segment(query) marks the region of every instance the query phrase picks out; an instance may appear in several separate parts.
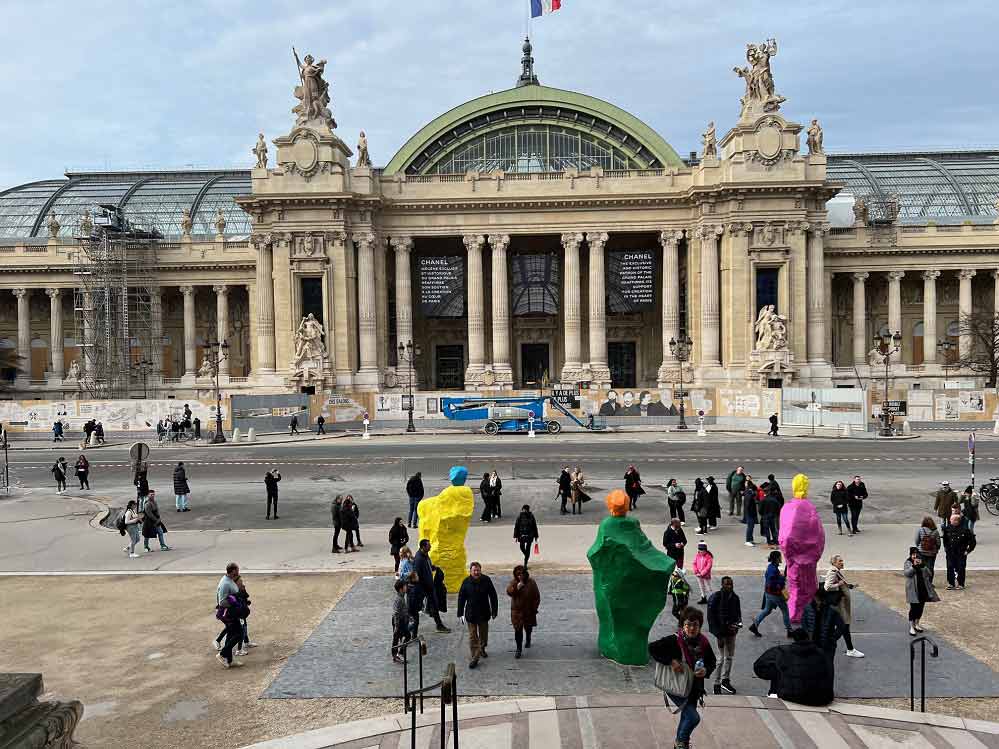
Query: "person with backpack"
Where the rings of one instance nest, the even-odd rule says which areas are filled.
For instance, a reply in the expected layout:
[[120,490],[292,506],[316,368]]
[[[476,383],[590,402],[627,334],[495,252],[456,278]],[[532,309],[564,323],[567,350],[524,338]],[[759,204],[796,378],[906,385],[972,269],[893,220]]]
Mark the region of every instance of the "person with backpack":
[[782,556],[780,551],[774,550],[768,555],[768,564],[764,579],[764,593],[763,608],[747,629],[757,637],[762,637],[758,629],[759,624],[775,609],[779,609],[783,617],[783,621],[786,631],[789,637],[792,630],[788,607],[784,594],[786,586],[786,578],[780,571]]
[[407,524],[409,528],[418,528],[419,521],[418,512],[418,508],[419,502],[425,497],[425,490],[423,485],[421,472],[417,472],[407,481],[406,490],[409,502],[409,510],[407,520]]
[[531,553],[532,545],[539,540],[539,535],[537,523],[534,515],[530,510],[530,505],[524,504],[514,526],[513,537],[519,544],[521,552],[524,557],[524,567],[527,567]]
[[66,489],[66,479],[68,468],[65,458],[59,457],[55,462],[50,470],[54,477],[57,483],[57,493],[62,494]]
[[80,454],[75,465],[75,473],[80,484],[80,489],[90,489],[89,482],[89,478],[90,466],[88,461],[83,454]]
[[225,630],[225,643],[216,655],[216,659],[226,668],[241,667],[242,663],[233,660],[233,650],[242,643],[243,631],[240,620],[243,613],[243,606],[238,596],[239,588],[235,581],[239,576],[239,567],[237,563],[231,562],[227,565],[225,575],[221,578],[217,587],[216,608],[216,618],[224,624]]
[[677,479],[671,477],[666,484],[666,496],[670,515],[670,519],[677,518],[681,521],[681,526],[685,526],[685,517],[683,507],[686,501],[686,497],[685,493],[678,483]]
[[173,472],[173,487],[175,495],[175,506],[177,512],[185,512],[189,511],[188,502],[188,497],[190,490],[183,461],[179,461]]
[[64,429],[62,423],[57,420],[53,424],[52,430],[53,432],[53,442],[59,442],[64,441]]
[[736,694],[736,690],[730,681],[731,672],[735,653],[736,637],[742,626],[741,603],[738,595],[734,593],[734,581],[729,575],[721,578],[721,590],[712,594],[707,603],[707,616],[709,632],[716,638],[721,663],[715,677],[714,694]]
[[726,488],[730,498],[729,516],[734,516],[737,511],[739,515],[743,515],[743,490],[746,477],[743,466],[739,466],[728,475],[726,482]]
[[923,518],[921,525],[916,531],[915,546],[918,550],[919,555],[931,580],[934,574],[935,561],[942,544],[941,537],[933,517],[928,515]]
[[394,572],[398,574],[400,563],[400,550],[408,544],[409,538],[406,526],[402,522],[402,517],[396,517],[390,530],[388,536],[390,547],[390,554],[394,560]]
[[164,537],[166,530],[161,518],[155,498],[155,490],[148,490],[142,501],[141,511],[143,519],[142,524],[142,534],[145,551],[150,553],[149,540],[154,538],[158,539],[161,551],[167,551],[171,549],[166,543]]
[[691,510],[697,518],[698,522],[698,533],[705,534],[708,532],[708,526],[710,518],[710,505],[709,494],[704,485],[700,477],[695,479],[694,488],[694,498],[691,506]]
[[140,528],[143,521],[142,515],[138,510],[136,500],[130,500],[127,504],[124,512],[120,514],[117,523],[117,527],[121,535],[127,535],[129,540],[128,545],[122,549],[127,554],[129,558],[139,558],[135,552],[135,548],[139,541],[140,537]]
[[965,590],[967,557],[976,547],[976,538],[970,529],[965,526],[961,515],[955,514],[950,517],[949,523],[943,528],[942,539],[946,557],[948,590]]
[[[241,638],[233,652],[234,656],[244,656],[248,655],[247,649],[257,647],[257,643],[249,641],[247,619],[249,615],[251,602],[241,574],[239,574],[234,581],[238,590],[235,595],[242,606],[241,616],[239,620],[241,632]],[[221,649],[227,630],[223,629],[216,638],[215,643],[216,650]]]
[[668,597],[673,598],[673,604],[671,610],[671,614],[677,621],[678,626],[682,626],[682,616],[689,604],[689,597],[691,590],[683,569],[677,565],[674,569],[668,582],[666,592]]
[[273,514],[275,520],[279,519],[278,512],[278,493],[279,489],[278,485],[281,480],[281,474],[277,468],[273,468],[265,473],[264,481],[266,490],[266,519],[270,520],[272,505],[273,502]]

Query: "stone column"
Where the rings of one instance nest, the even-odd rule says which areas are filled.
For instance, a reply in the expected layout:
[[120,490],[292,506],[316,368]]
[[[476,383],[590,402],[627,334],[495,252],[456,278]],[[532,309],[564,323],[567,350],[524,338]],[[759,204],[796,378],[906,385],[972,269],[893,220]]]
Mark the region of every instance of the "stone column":
[[606,298],[605,279],[605,245],[608,239],[608,232],[586,232],[586,237],[589,250],[589,283],[588,288],[589,310],[589,363],[591,387],[610,387],[611,381],[607,358]]
[[[396,331],[397,345],[412,342],[413,336],[411,265],[410,257],[413,244],[413,237],[405,236],[392,237],[390,241],[395,253],[395,261]],[[403,368],[401,360],[398,368]]]
[[808,363],[823,365],[827,363],[825,358],[826,316],[824,253],[824,235],[828,228],[819,224],[810,228],[807,258],[807,288],[808,292],[807,311],[807,340],[806,345]]
[[[229,326],[228,287],[224,284],[213,285],[213,289],[216,294],[216,311],[217,323],[216,338],[221,348],[221,344],[227,341]],[[219,375],[228,376],[230,371],[229,359],[227,358],[220,361],[219,368]]]
[[936,280],[942,273],[937,270],[928,270],[921,274],[924,281],[923,306],[923,321],[924,325],[923,346],[923,363],[931,365],[936,363],[937,345],[937,305]]
[[92,322],[93,299],[91,293],[85,290],[83,294],[83,303],[86,313],[84,317],[83,332],[83,341],[79,342],[80,352],[80,364],[81,372],[85,372],[89,369],[89,364],[93,355],[91,349],[94,344],[93,337]]
[[855,366],[868,364],[867,358],[868,344],[866,333],[866,297],[865,282],[870,274],[866,272],[857,272],[852,274],[853,284],[853,357]]
[[257,350],[255,374],[274,374],[276,367],[274,297],[273,276],[273,238],[269,235],[255,237],[253,243],[257,250],[256,284],[257,300],[257,318],[256,322],[257,332],[256,346]]
[[482,250],[485,240],[485,235],[464,235],[463,240],[467,253],[466,271],[468,320],[468,365],[465,375],[466,388],[480,384],[485,365],[484,307]]
[[50,371],[53,377],[62,380],[65,371],[64,353],[63,311],[61,289],[55,288],[45,291],[50,300]]
[[999,270],[994,270],[990,272],[994,279],[994,314],[999,318]]
[[674,379],[672,374],[676,367],[677,361],[670,348],[669,341],[680,336],[679,273],[678,244],[683,235],[683,231],[665,230],[660,233],[660,242],[663,252],[662,279],[662,344],[663,356],[657,379],[660,387],[670,387]]
[[493,368],[496,387],[512,388],[513,378],[510,357],[510,319],[507,252],[510,240],[509,234],[489,235],[488,240],[491,247],[492,319],[492,334]]
[[[964,269],[959,272],[959,325],[963,331],[966,325],[965,320],[972,315],[973,310],[972,301],[972,278],[976,275],[976,271],[971,269]],[[973,342],[970,333],[961,332],[959,336],[959,359],[965,359],[971,354]]]
[[17,288],[12,291],[17,299],[17,377],[26,379],[30,378],[31,371],[30,348],[30,290],[25,288]]
[[191,285],[185,285],[178,288],[183,297],[184,365],[184,377],[194,377],[197,371],[196,350],[196,327],[195,304],[195,287]]
[[563,307],[564,329],[564,360],[561,376],[561,382],[578,382],[581,371],[581,322],[579,272],[579,247],[584,237],[581,232],[562,233],[561,240],[564,250],[564,300]]
[[374,249],[377,238],[373,232],[368,231],[355,235],[358,251],[357,277],[358,281],[358,324],[360,351],[360,356],[357,383],[366,386],[377,386],[379,378],[377,364],[377,310]]
[[834,354],[832,345],[833,339],[832,332],[833,320],[832,299],[832,286],[834,274],[827,271],[825,274],[825,296],[826,310],[825,319],[826,323],[825,328],[825,340],[826,360],[830,365],[834,365]]
[[716,227],[709,225],[702,225],[697,228],[701,246],[701,304],[700,308],[701,324],[701,341],[694,343],[700,346],[700,364],[704,367],[720,367],[720,324],[719,301],[719,259]]
[[162,314],[162,290],[158,287],[150,288],[151,332],[150,353],[153,364],[152,379],[157,382],[163,375],[163,337]]
[[[900,285],[901,280],[905,275],[905,271],[891,271],[887,273],[889,281],[888,292],[888,323],[889,331],[892,335],[896,332],[901,332],[902,323]],[[891,363],[898,363],[901,359],[901,351],[896,351],[891,356]]]

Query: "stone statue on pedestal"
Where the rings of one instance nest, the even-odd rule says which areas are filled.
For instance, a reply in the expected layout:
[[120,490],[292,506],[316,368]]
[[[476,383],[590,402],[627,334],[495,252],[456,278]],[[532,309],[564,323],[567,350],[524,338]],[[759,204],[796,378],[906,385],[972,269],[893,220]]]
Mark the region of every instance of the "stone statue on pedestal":
[[47,222],[48,235],[53,238],[57,237],[61,228],[61,225],[57,219],[54,211],[50,211]]
[[219,207],[215,216],[214,225],[216,229],[217,235],[223,235],[227,224],[222,208]]
[[321,378],[327,364],[327,350],[323,340],[325,333],[323,325],[310,312],[301,322],[295,336],[295,351],[291,365],[292,379],[311,380]]
[[79,225],[79,231],[80,235],[89,237],[93,231],[94,226],[89,209],[85,209],[81,217]]
[[776,313],[774,305],[767,305],[761,308],[754,326],[756,334],[756,349],[762,351],[774,351],[786,349],[788,341],[787,334],[786,318]]
[[323,77],[327,60],[316,62],[312,55],[305,55],[304,62],[299,61],[297,53],[293,49],[300,76],[300,85],[295,88],[294,93],[295,97],[300,100],[300,104],[293,108],[293,113],[297,115],[296,125],[305,125],[311,121],[318,120],[332,130],[337,126],[328,106],[330,103],[329,84]]
[[212,365],[207,356],[205,356],[201,364],[197,374],[197,378],[212,378],[214,375],[214,371]]
[[866,225],[868,222],[869,215],[865,200],[861,197],[856,197],[853,206],[853,210],[855,221],[855,225]]
[[189,208],[184,208],[182,214],[180,224],[183,236],[190,236],[193,229],[193,220]]
[[371,162],[368,148],[368,144],[366,136],[363,130],[360,133],[357,145],[358,154],[357,165],[359,167],[371,167]]
[[807,131],[807,144],[810,154],[823,154],[823,131],[817,119],[813,119],[810,126]]
[[775,39],[769,39],[760,44],[747,44],[746,56],[748,66],[743,68],[735,67],[734,72],[746,82],[746,92],[742,100],[742,117],[753,109],[758,108],[764,112],[777,112],[786,98],[776,94],[770,63],[770,58],[778,53]]
[[79,382],[81,375],[81,369],[78,361],[74,360],[70,364],[64,377],[64,380],[68,382]]
[[256,158],[256,168],[261,169],[267,169],[268,151],[263,132],[258,134],[258,140],[252,151]]
[[717,158],[717,145],[715,123],[712,121],[708,123],[707,130],[702,134],[703,150],[703,158]]

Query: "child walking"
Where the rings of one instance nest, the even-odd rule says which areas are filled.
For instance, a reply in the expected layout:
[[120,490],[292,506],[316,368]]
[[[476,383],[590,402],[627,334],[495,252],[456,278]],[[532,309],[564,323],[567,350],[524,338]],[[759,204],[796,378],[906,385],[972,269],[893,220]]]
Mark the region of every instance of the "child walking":
[[705,540],[699,540],[697,548],[697,552],[693,564],[693,570],[699,586],[701,594],[701,598],[697,603],[702,606],[707,603],[708,596],[712,594],[711,581],[711,574],[713,563],[713,555],[708,549]]

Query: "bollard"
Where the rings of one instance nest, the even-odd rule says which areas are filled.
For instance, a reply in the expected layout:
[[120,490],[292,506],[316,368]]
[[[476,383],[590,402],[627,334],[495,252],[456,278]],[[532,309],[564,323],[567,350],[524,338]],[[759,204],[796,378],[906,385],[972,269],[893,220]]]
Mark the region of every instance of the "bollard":
[[852,436],[852,428],[850,423],[843,423],[841,426],[841,437],[847,437],[847,438]]
[[697,436],[702,437],[706,436],[706,432],[704,424],[704,419],[703,415],[699,415],[698,420],[698,425]]
[[90,436],[89,445],[91,447],[96,447],[98,444],[98,438],[96,432],[92,432]]
[[911,435],[913,430],[907,419],[903,424],[902,429],[902,435]]
[[999,436],[999,420],[997,420],[994,425],[993,431],[993,435],[998,436]]
[[251,443],[255,442],[256,433],[254,427],[250,427],[247,432],[247,443]]
[[238,427],[233,429],[232,433],[231,442],[238,442],[241,436],[241,431]]

